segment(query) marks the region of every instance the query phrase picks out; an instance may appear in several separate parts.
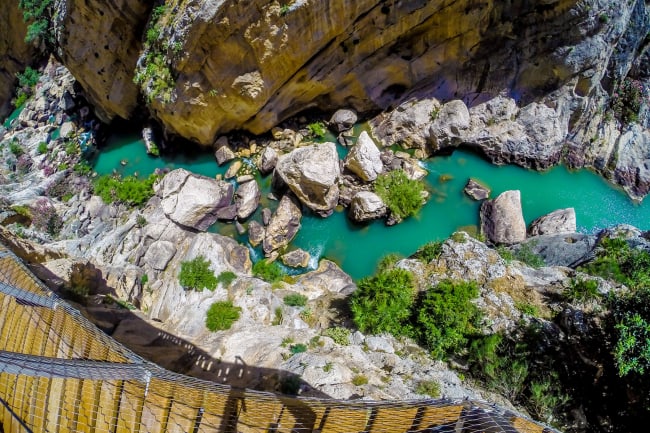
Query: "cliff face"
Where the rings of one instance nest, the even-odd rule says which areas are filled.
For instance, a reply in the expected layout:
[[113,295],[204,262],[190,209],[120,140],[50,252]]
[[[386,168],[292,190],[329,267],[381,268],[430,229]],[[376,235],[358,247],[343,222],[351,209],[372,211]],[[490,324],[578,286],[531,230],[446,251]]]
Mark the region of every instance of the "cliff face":
[[16,73],[22,71],[32,60],[35,52],[35,48],[24,41],[27,31],[27,25],[24,23],[22,11],[19,9],[17,1],[11,1],[4,4],[0,13],[0,56],[0,119],[8,114],[11,108],[10,102],[14,92],[16,81]]
[[645,1],[581,0],[483,0],[414,0],[394,1],[298,0],[290,2],[251,0],[232,2],[213,0],[168,0],[152,14],[142,0],[57,0],[57,34],[61,57],[89,94],[103,119],[131,116],[137,100],[136,79],[151,111],[169,131],[209,146],[218,134],[241,128],[257,133],[265,132],[282,120],[308,108],[332,109],[344,106],[363,111],[389,108],[410,97],[462,98],[470,106],[504,92],[523,105],[575,81],[575,92],[583,96],[596,92],[611,93],[615,81],[621,81],[632,68],[647,74],[643,61],[647,48],[648,22]]
[[85,90],[88,100],[94,105],[96,113],[101,119],[108,122],[116,116],[128,119],[137,105],[138,90],[132,80],[138,56],[142,48],[141,39],[142,33],[151,8],[150,2],[145,0],[55,0],[55,19],[57,54]]

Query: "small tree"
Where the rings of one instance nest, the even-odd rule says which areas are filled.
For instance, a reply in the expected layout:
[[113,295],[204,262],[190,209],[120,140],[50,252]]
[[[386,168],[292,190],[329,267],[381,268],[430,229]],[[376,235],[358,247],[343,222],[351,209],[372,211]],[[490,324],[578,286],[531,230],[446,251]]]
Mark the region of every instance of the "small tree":
[[37,229],[47,232],[49,235],[54,236],[58,235],[63,226],[63,221],[50,201],[46,198],[42,197],[37,200],[31,209],[32,223]]
[[181,270],[179,274],[179,281],[182,287],[195,290],[200,292],[205,288],[212,291],[217,287],[218,280],[214,273],[210,268],[210,262],[203,256],[201,255],[190,261],[185,261],[181,263]]

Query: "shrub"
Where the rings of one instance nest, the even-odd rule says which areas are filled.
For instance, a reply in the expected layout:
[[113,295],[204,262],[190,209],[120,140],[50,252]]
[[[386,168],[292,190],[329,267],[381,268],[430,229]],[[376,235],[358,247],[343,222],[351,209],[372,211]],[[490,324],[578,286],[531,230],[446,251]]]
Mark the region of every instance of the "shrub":
[[617,119],[624,125],[638,121],[638,117],[644,97],[646,93],[643,83],[637,80],[626,78],[623,82],[615,87],[611,100],[611,107]]
[[235,273],[231,271],[222,271],[217,277],[217,283],[221,283],[224,287],[228,287],[237,277]]
[[193,289],[200,292],[205,288],[212,291],[217,287],[217,279],[210,267],[210,262],[201,255],[190,261],[185,261],[181,263],[181,270],[179,274],[179,281],[182,287],[186,289]]
[[601,296],[598,290],[598,282],[595,280],[590,280],[582,278],[575,278],[571,280],[571,282],[564,295],[568,302],[586,302],[596,300]]
[[21,156],[25,153],[24,150],[20,144],[16,140],[12,140],[9,144],[9,149],[12,154],[17,158]]
[[266,260],[260,260],[254,264],[252,269],[253,275],[261,279],[270,283],[275,283],[280,281],[283,277],[285,273],[277,262],[270,262]]
[[306,345],[302,343],[297,343],[299,344],[291,345],[290,347],[290,351],[293,355],[294,354],[302,353],[307,351],[307,347]]
[[331,338],[337,344],[345,346],[349,345],[350,331],[349,329],[341,327],[332,327],[324,330],[323,335]]
[[21,88],[31,89],[37,84],[40,78],[40,74],[38,70],[34,69],[29,66],[27,66],[24,71],[24,72],[16,74],[19,84]]
[[292,294],[287,295],[284,297],[284,301],[285,305],[289,306],[298,307],[302,307],[306,305],[307,301],[307,297],[301,294],[292,293]]
[[355,375],[352,379],[352,381],[353,385],[358,386],[364,385],[368,383],[368,378],[364,375]]
[[476,333],[476,327],[480,319],[479,309],[470,301],[479,296],[478,288],[475,282],[448,280],[443,280],[435,287],[429,289],[418,304],[417,319],[419,337],[423,344],[427,346],[434,357],[440,359],[464,346],[467,342],[467,337]]
[[238,320],[240,316],[241,308],[233,306],[232,301],[221,301],[212,304],[207,312],[206,321],[206,327],[211,331],[226,330],[230,328],[234,322]]
[[377,194],[386,204],[393,216],[399,220],[417,213],[423,205],[423,195],[425,191],[424,184],[419,181],[409,179],[404,171],[400,169],[391,171],[378,177],[375,183],[374,187]]
[[393,268],[397,262],[403,258],[400,254],[394,253],[390,253],[381,258],[377,266],[377,273],[381,273],[388,270]]
[[536,269],[546,265],[543,258],[534,252],[530,243],[524,243],[519,246],[519,248],[514,254],[515,259],[520,261]]
[[600,243],[595,259],[580,269],[589,274],[596,275],[625,284],[629,287],[636,288],[650,285],[650,254],[645,251],[631,248],[624,239],[616,238],[604,238]]
[[307,128],[311,136],[317,138],[322,138],[326,135],[327,131],[327,129],[325,125],[321,122],[315,122],[308,125]]
[[439,398],[441,394],[440,385],[437,381],[433,380],[426,380],[418,383],[416,390],[417,394],[425,395],[429,396],[433,398]]
[[48,146],[46,142],[41,142],[38,144],[37,151],[37,152],[39,155],[47,153],[48,149]]
[[144,179],[141,179],[131,176],[122,179],[108,175],[100,176],[94,183],[94,193],[100,196],[105,203],[121,202],[131,206],[140,206],[144,204],[154,195],[153,186],[154,182],[158,179],[157,175],[153,174]]
[[414,301],[414,294],[415,290],[412,273],[402,269],[392,269],[380,273],[372,277],[366,277],[359,281],[357,290],[352,295],[350,306],[355,323],[362,332],[377,333],[388,332],[397,335],[408,334],[408,320],[411,314],[410,309]]
[[414,253],[413,257],[421,261],[426,264],[438,259],[442,253],[442,242],[438,241],[429,242],[421,247]]
[[498,245],[496,249],[497,252],[504,261],[508,264],[513,260],[515,259],[514,255],[511,250],[510,250],[506,247],[502,245]]
[[52,204],[51,204],[49,200],[45,198],[39,198],[31,208],[32,224],[38,229],[47,232],[50,236],[55,236],[59,234],[63,226],[63,221]]

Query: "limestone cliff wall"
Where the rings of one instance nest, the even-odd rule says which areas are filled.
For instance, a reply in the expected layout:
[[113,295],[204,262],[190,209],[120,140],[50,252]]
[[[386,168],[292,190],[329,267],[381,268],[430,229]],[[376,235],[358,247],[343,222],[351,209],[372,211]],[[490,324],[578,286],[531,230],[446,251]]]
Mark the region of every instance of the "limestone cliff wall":
[[24,41],[27,31],[27,25],[24,23],[22,11],[18,8],[18,1],[9,1],[0,8],[0,119],[8,114],[11,108],[11,99],[13,96],[16,83],[16,73],[22,71],[31,62],[35,52],[35,48]]
[[125,118],[130,118],[137,104],[138,90],[132,79],[138,57],[142,48],[141,37],[151,9],[151,2],[146,0],[55,0],[55,31],[58,55],[66,66],[83,87],[90,102],[94,105],[96,113],[102,120],[109,121],[117,116]]
[[133,84],[134,77],[151,111],[170,132],[209,146],[218,134],[241,128],[257,133],[265,132],[282,120],[308,108],[332,109],[344,106],[363,111],[389,108],[410,97],[463,98],[470,106],[505,91],[522,105],[551,92],[574,79],[579,82],[578,90],[583,96],[599,88],[606,71],[624,76],[634,64],[643,69],[638,59],[647,30],[645,0],[622,1],[604,0],[356,0],[298,0],[285,2],[262,0],[166,0],[154,19],[150,19],[151,6],[142,0],[57,0],[58,36],[62,59],[88,92],[103,118],[130,117],[136,105],[138,88]]

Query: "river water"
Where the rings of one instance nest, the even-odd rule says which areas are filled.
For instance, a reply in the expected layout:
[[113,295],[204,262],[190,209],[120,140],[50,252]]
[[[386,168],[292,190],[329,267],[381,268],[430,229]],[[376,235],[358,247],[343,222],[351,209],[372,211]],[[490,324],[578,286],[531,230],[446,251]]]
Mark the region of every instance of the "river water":
[[[302,220],[302,227],[291,246],[308,250],[314,258],[310,266],[315,268],[318,258],[325,257],[336,262],[350,275],[356,279],[373,274],[378,260],[389,252],[408,256],[428,241],[444,239],[460,228],[469,230],[476,229],[478,222],[479,204],[463,194],[463,188],[469,177],[480,181],[492,190],[491,197],[510,189],[520,189],[524,216],[527,223],[542,215],[561,208],[575,207],[578,230],[587,234],[620,223],[627,223],[645,230],[650,229],[650,206],[646,201],[641,204],[634,203],[620,190],[588,170],[569,171],[562,165],[542,173],[511,166],[495,166],[468,150],[458,150],[449,156],[437,156],[422,163],[429,173],[426,179],[427,185],[432,194],[431,198],[417,216],[409,218],[396,226],[386,227],[381,220],[362,226],[350,223],[344,211],[337,212],[325,219],[307,213]],[[211,177],[225,173],[228,166],[218,167],[211,152],[156,158],[146,155],[144,144],[138,135],[125,133],[112,137],[93,163],[94,170],[101,175],[115,170],[124,175],[146,176],[158,168],[185,168],[193,172]],[[211,230],[235,237],[245,244],[246,237],[237,237],[233,224],[217,223]],[[270,176],[259,179],[263,192],[262,206],[274,207],[275,203],[265,198],[270,186]],[[261,257],[260,251],[251,248],[253,260]],[[345,155],[345,149],[339,145],[340,156]],[[259,218],[259,212],[252,218]]]

